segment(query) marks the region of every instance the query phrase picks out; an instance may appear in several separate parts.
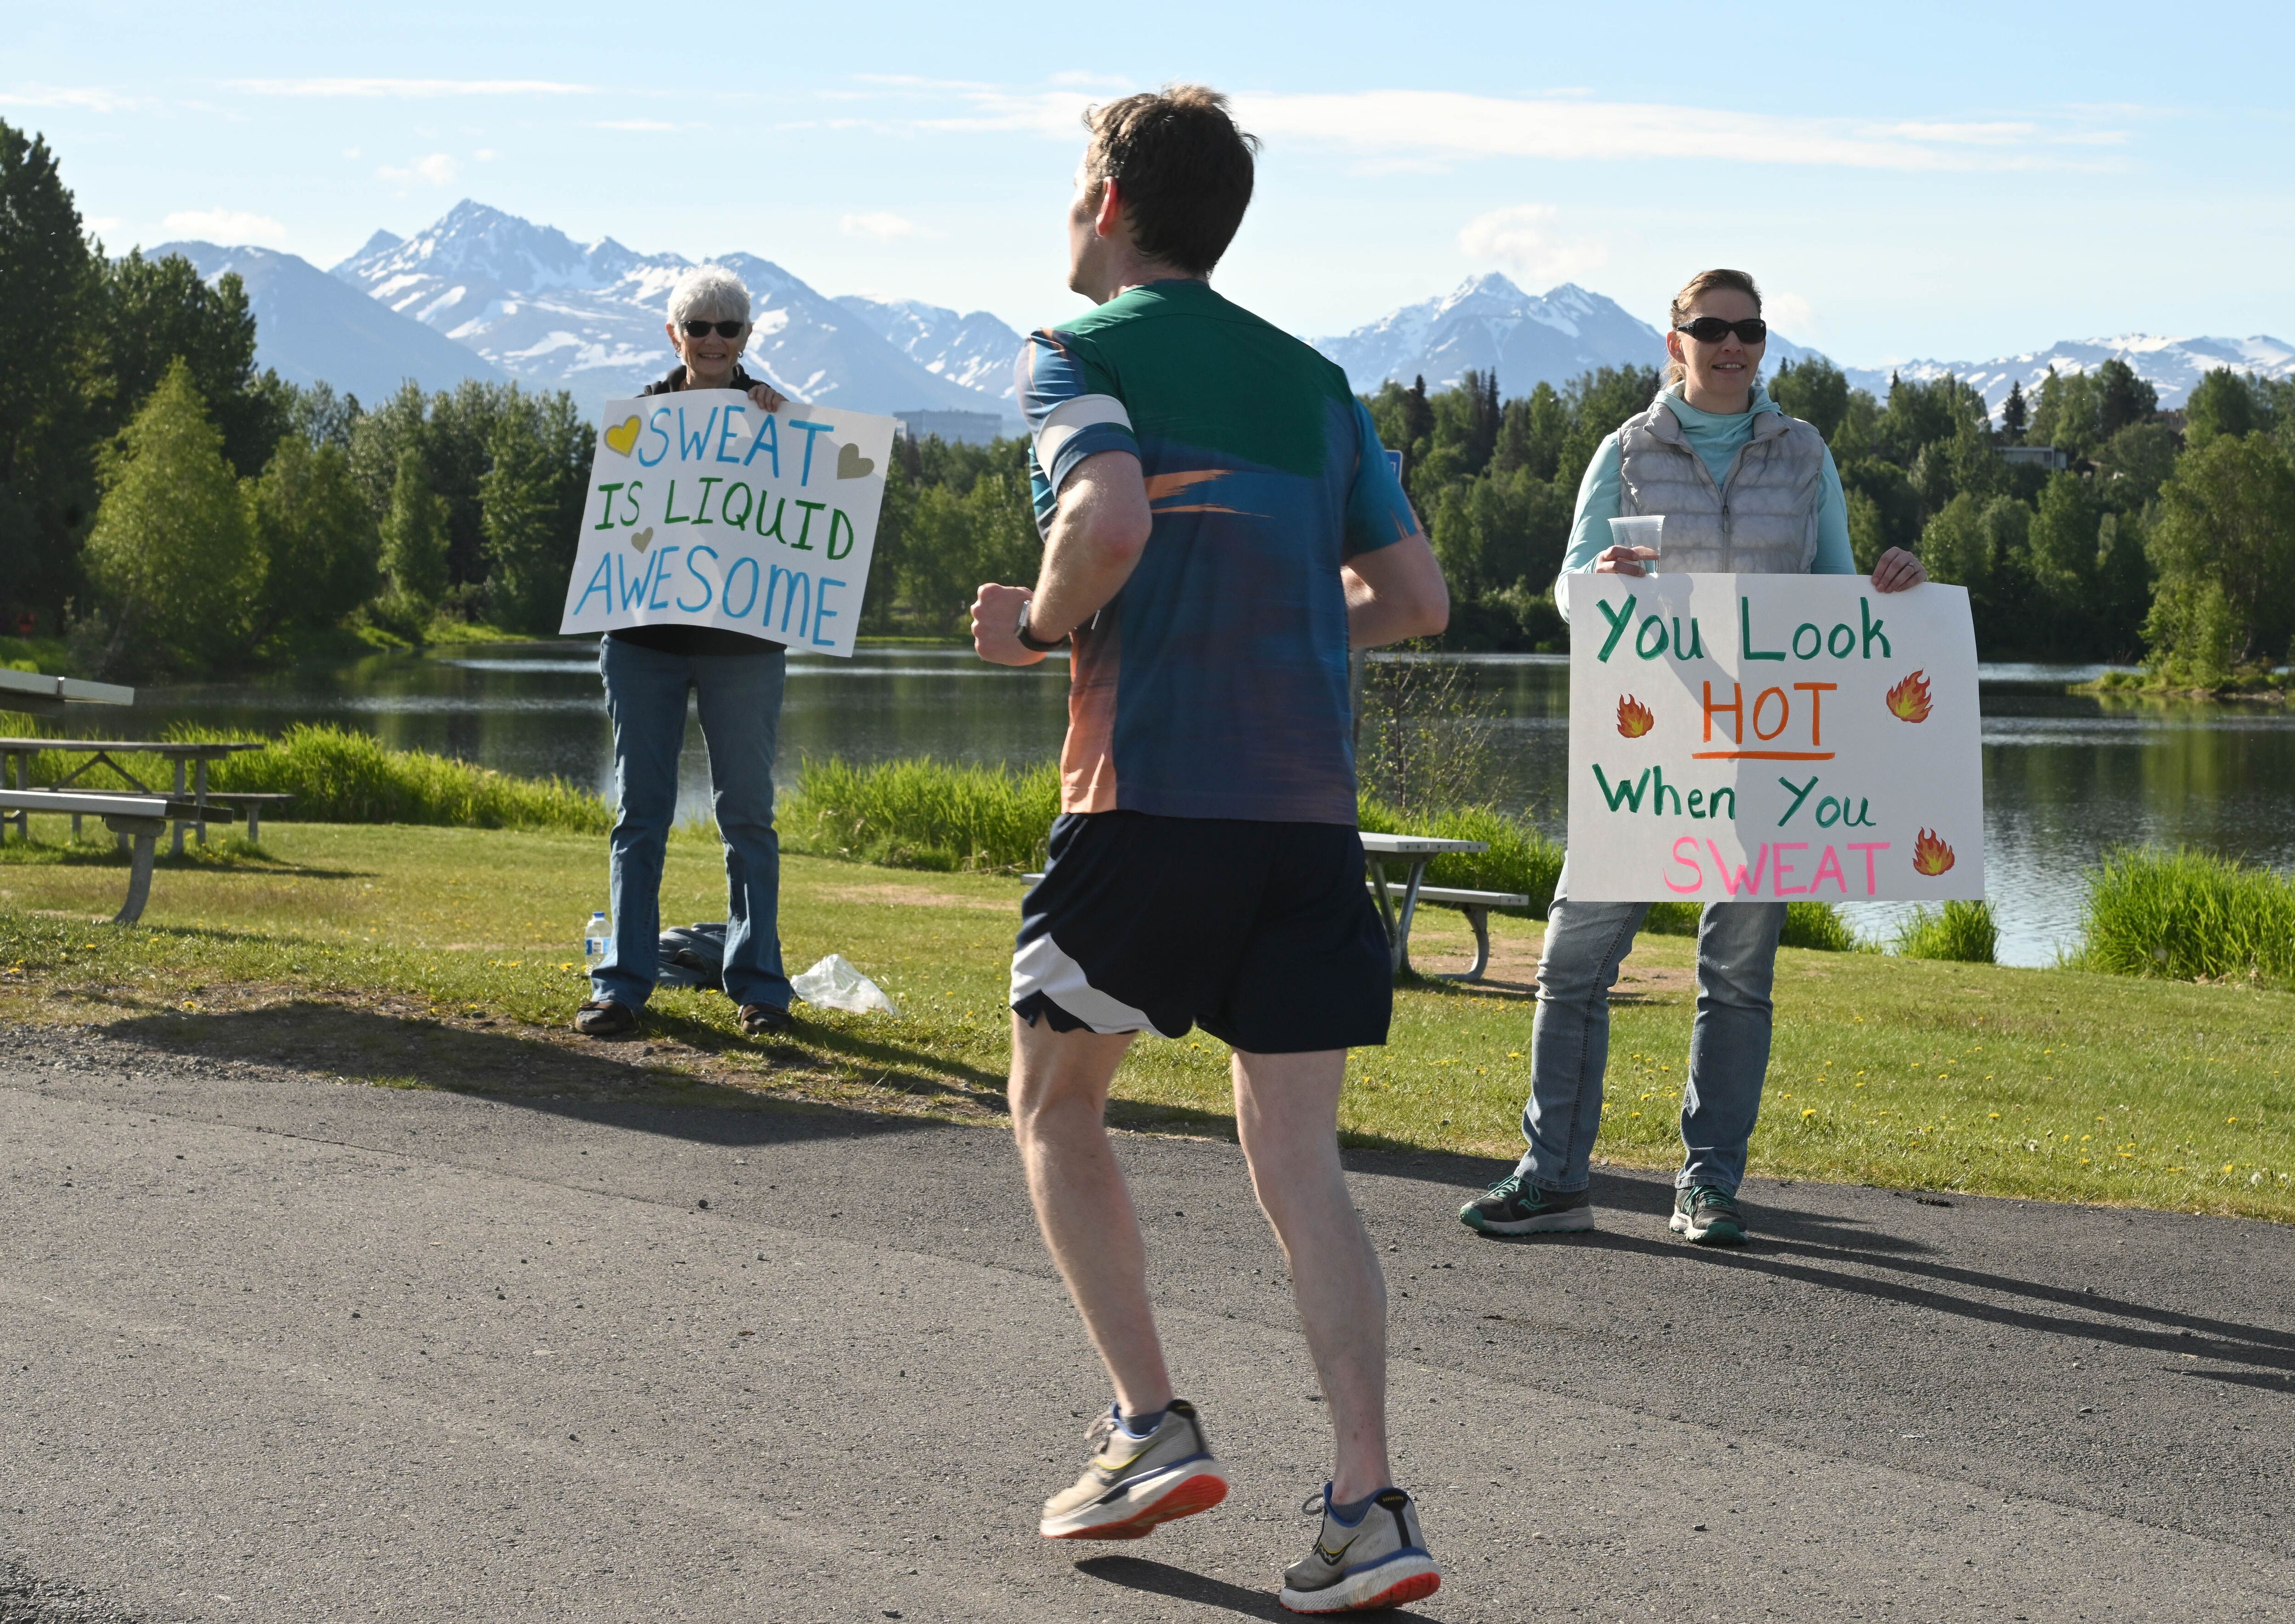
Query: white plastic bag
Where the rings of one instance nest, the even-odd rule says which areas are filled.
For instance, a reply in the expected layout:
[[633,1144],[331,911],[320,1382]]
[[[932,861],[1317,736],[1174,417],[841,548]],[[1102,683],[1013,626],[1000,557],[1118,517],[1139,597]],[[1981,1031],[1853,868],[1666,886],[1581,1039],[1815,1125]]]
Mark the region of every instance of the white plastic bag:
[[831,953],[790,980],[796,993],[808,1004],[859,1013],[877,1011],[897,1016],[898,1009],[886,994],[839,954]]

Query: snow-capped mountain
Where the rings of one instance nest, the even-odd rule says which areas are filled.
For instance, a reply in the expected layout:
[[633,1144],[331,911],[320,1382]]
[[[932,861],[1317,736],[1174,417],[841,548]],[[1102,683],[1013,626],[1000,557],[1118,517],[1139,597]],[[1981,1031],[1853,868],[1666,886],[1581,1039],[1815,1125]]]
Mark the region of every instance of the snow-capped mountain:
[[2046,349],[1981,362],[1912,361],[1894,368],[1844,369],[1851,383],[1885,400],[1892,371],[1908,380],[1926,382],[1949,373],[1980,390],[1996,417],[2013,383],[2021,382],[2027,396],[2033,394],[2052,364],[2060,375],[2089,371],[2117,357],[2157,389],[2160,409],[2179,408],[2205,372],[2222,368],[2280,379],[2295,378],[2295,347],[2265,335],[2239,339],[2197,337],[2172,339],[2130,333],[2116,338],[2060,342]]
[[[1430,390],[1450,388],[1469,369],[1498,376],[1502,396],[1527,396],[1541,380],[1557,387],[1596,367],[1628,365],[1662,366],[1667,359],[1661,332],[1605,297],[1566,282],[1540,296],[1529,295],[1502,274],[1492,273],[1470,278],[1450,295],[1406,306],[1346,335],[1315,340],[1317,348],[1344,367],[1358,392],[1374,392],[1388,379],[1404,382],[1423,375]],[[1809,353],[1772,333],[1769,364]]]
[[[380,232],[331,274],[380,303],[478,353],[502,372],[542,388],[565,388],[586,408],[631,392],[675,363],[662,330],[670,289],[693,261],[674,253],[642,255],[608,238],[583,247],[558,231],[466,200],[426,230],[403,241]],[[755,331],[743,364],[797,400],[821,400],[869,411],[983,408],[984,395],[918,364],[854,314],[771,262],[747,253],[717,258],[742,277],[753,294]]]
[[930,372],[1008,403],[1015,399],[1014,365],[1022,343],[1021,336],[989,312],[976,311],[968,314],[915,300],[884,301],[848,294],[834,301],[870,325],[873,331]]
[[150,257],[182,255],[209,283],[233,271],[241,276],[257,325],[257,364],[276,370],[287,380],[306,386],[323,380],[374,406],[410,379],[427,391],[448,390],[465,379],[499,381],[501,375],[478,354],[363,296],[295,255],[257,247],[226,248],[202,241],[175,241],[147,250]]

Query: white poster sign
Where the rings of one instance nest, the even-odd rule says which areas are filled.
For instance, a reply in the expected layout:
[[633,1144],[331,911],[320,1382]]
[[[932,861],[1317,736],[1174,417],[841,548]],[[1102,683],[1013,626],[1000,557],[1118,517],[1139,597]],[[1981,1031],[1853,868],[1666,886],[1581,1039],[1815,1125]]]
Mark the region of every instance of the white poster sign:
[[819,406],[792,406],[767,414],[739,390],[695,390],[606,404],[577,557],[568,584],[561,632],[592,632],[638,625],[676,624],[719,627],[825,654],[850,657],[871,558],[894,429],[893,419]]
[[1965,589],[1932,583],[1883,596],[1858,576],[1661,575],[1643,578],[1572,574],[1560,583],[1572,630],[1568,894],[1588,901],[1973,900],[1984,896],[1978,665]]

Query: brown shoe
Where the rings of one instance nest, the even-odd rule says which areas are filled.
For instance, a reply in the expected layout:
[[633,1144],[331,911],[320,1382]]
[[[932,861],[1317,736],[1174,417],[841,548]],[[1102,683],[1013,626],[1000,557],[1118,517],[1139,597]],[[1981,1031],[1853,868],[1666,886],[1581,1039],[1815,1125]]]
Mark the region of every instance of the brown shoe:
[[600,1039],[619,1038],[631,1034],[637,1024],[636,1012],[627,1006],[612,1000],[591,1000],[581,1005],[573,1023],[574,1030],[585,1036]]
[[785,1032],[794,1024],[794,1018],[787,1008],[765,1004],[749,1004],[739,1007],[739,1016],[745,1032],[753,1037],[769,1037]]

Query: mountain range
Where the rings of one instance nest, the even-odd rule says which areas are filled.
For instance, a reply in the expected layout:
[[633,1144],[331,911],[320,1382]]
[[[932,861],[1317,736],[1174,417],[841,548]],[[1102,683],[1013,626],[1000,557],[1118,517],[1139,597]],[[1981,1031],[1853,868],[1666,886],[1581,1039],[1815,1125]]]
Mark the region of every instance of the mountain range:
[[[177,241],[152,251],[183,253],[208,279],[238,271],[258,322],[258,360],[298,384],[323,380],[374,401],[409,379],[431,390],[472,377],[569,390],[585,409],[632,391],[674,363],[662,329],[669,290],[693,261],[675,253],[641,254],[608,237],[584,246],[555,230],[466,199],[410,239],[380,231],[330,272],[277,249]],[[962,412],[1017,431],[1011,368],[1022,339],[998,317],[916,301],[826,296],[770,260],[740,252],[719,257],[751,287],[755,330],[744,364],[794,397],[879,412]],[[1452,386],[1467,369],[1497,374],[1503,396],[1524,395],[1542,381],[1559,386],[1595,366],[1663,364],[1661,333],[1608,298],[1568,282],[1535,296],[1498,273],[1472,277],[1450,294],[1401,308],[1348,333],[1313,341],[1363,392],[1423,375],[1431,389]],[[1976,362],[1909,361],[1892,371],[1922,381],[1949,371],[1977,387],[1996,412],[2013,381],[2031,391],[2052,364],[2061,372],[2088,371],[2116,355],[2156,386],[2162,407],[2178,406],[2204,371],[2218,366],[2295,379],[2295,347],[2275,339],[2162,338],[2130,333]],[[1851,383],[1885,396],[1892,369],[1844,367]],[[1772,332],[1770,366],[1817,354]]]
[[[1451,294],[1401,308],[1346,335],[1316,340],[1318,349],[1344,367],[1355,389],[1369,393],[1385,381],[1424,377],[1430,390],[1454,386],[1467,369],[1497,373],[1503,396],[1528,394],[1540,381],[1556,385],[1597,366],[1662,366],[1666,359],[1662,333],[1605,297],[1566,282],[1543,295],[1529,295],[1500,273],[1471,277]],[[2179,407],[2205,371],[2224,366],[2275,378],[2295,378],[2295,347],[2275,339],[2166,338],[2133,334],[2110,339],[2059,342],[2048,348],[1982,361],[1915,360],[1890,368],[1842,367],[1850,383],[1885,400],[1892,374],[1923,382],[1950,373],[1979,389],[1996,417],[2013,382],[2032,392],[2052,365],[2061,373],[2084,372],[2118,357],[2156,387],[2161,408]],[[1770,369],[1819,355],[1771,331],[1766,363]]]

